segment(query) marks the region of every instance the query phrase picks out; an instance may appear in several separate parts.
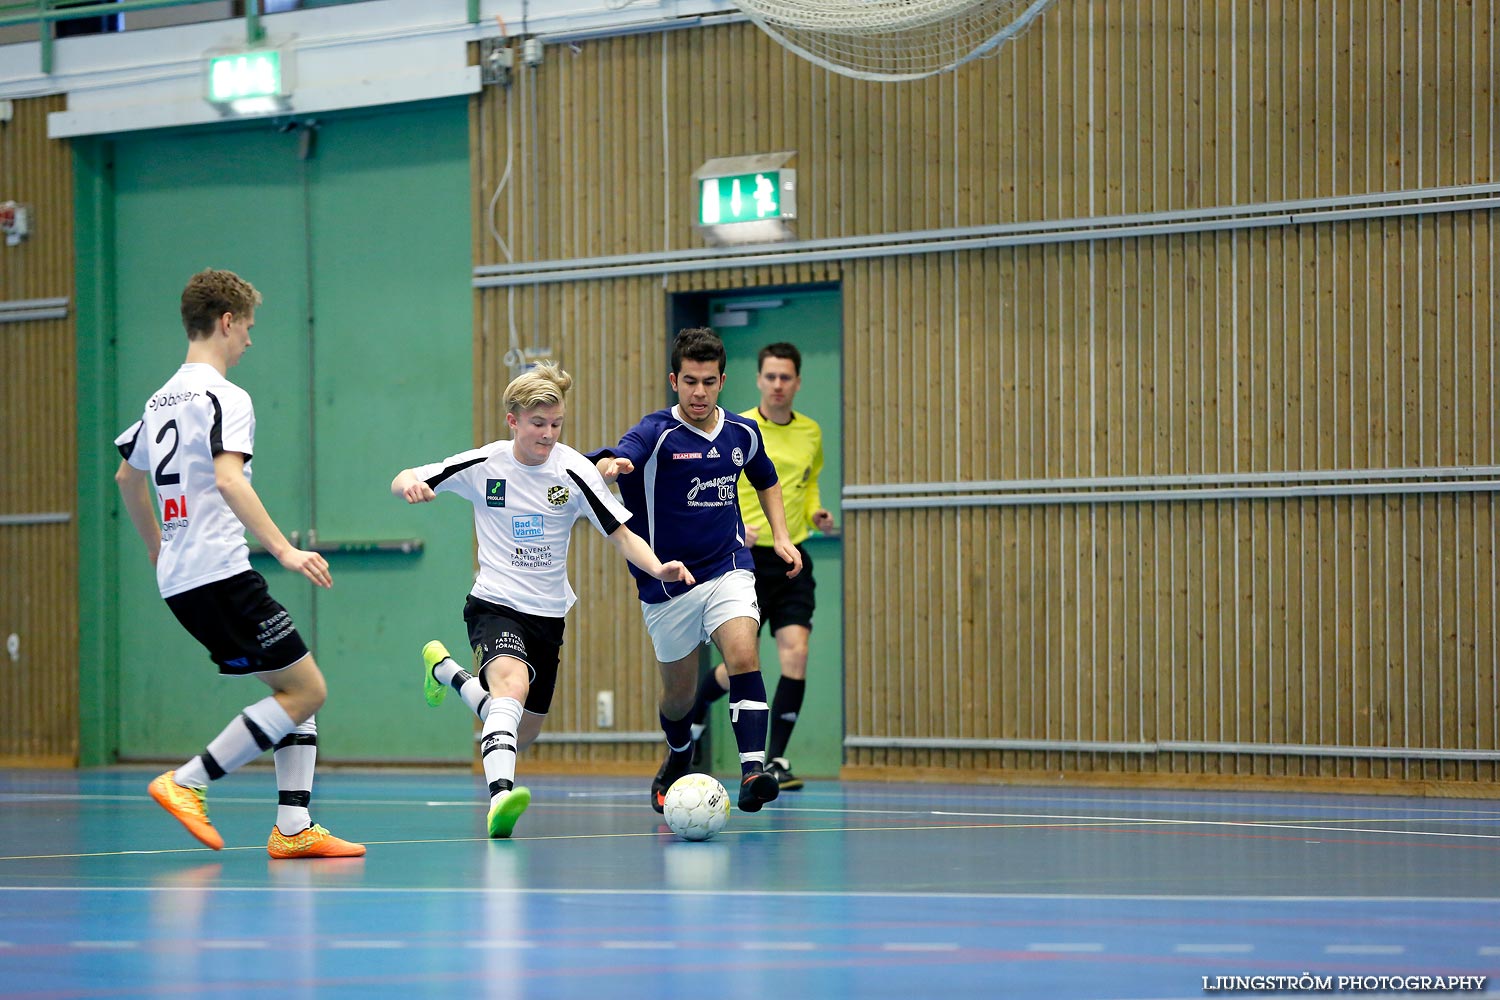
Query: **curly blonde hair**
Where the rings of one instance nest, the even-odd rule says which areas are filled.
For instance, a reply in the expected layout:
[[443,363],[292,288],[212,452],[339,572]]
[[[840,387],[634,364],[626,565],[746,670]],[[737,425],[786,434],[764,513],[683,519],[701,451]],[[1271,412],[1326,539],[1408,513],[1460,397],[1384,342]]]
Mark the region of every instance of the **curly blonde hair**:
[[560,404],[573,383],[573,377],[551,361],[543,361],[511,381],[504,392],[503,399],[507,412],[517,414],[543,406]]
[[211,334],[218,319],[225,313],[231,313],[237,318],[249,317],[262,301],[261,295],[250,283],[231,271],[210,269],[196,273],[189,281],[182,294],[181,303],[181,318],[189,340],[204,339]]

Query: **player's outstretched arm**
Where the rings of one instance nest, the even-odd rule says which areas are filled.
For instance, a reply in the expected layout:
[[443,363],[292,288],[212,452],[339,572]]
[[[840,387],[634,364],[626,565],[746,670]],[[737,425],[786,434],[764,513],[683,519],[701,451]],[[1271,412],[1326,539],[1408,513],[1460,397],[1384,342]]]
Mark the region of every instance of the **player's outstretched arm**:
[[135,468],[123,460],[114,476],[131,522],[145,544],[150,562],[155,565],[159,555],[161,540],[161,528],[156,516],[146,472]]
[[614,532],[607,536],[612,545],[630,562],[656,579],[666,582],[682,582],[691,586],[697,582],[682,562],[674,560],[666,563],[661,562],[646,542],[624,525],[620,525]]
[[417,477],[414,469],[405,469],[394,478],[391,485],[391,493],[399,499],[403,499],[410,504],[429,502],[435,499],[436,494],[428,484]]
[[328,588],[332,586],[331,572],[323,555],[293,547],[271,518],[257,494],[244,474],[244,456],[235,452],[224,452],[215,456],[215,484],[228,505],[244,526],[287,570],[301,574],[318,586]]
[[791,568],[786,575],[790,578],[797,576],[801,572],[802,566],[801,555],[790,541],[789,531],[786,522],[782,493],[779,483],[774,483],[770,487],[756,492],[771,528],[774,550],[783,561],[790,564]]
[[606,484],[614,483],[620,475],[628,474],[634,471],[634,464],[630,459],[621,457],[603,457],[596,462],[596,468]]

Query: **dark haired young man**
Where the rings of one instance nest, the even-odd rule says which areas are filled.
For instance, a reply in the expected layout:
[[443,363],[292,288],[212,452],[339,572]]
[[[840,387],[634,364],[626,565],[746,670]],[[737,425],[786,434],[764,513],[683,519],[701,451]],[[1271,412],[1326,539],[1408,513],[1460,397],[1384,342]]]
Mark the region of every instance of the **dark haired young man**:
[[[781,674],[771,706],[766,768],[784,792],[802,788],[804,783],[792,771],[785,751],[803,701],[815,596],[812,559],[801,544],[814,528],[827,535],[835,529],[833,515],[821,505],[819,478],[824,463],[822,432],[816,421],[792,408],[800,383],[801,352],[788,342],[768,344],[759,352],[757,382],[761,397],[758,406],[740,414],[757,422],[782,487],[790,539],[802,557],[803,571],[789,580],[780,557],[772,547],[768,526],[757,506],[740,497],[741,512],[754,561],[757,596],[761,613],[776,642]],[[721,664],[703,678],[691,717],[694,741],[702,735],[711,703],[726,694],[729,684],[726,668]]]
[[660,720],[669,749],[652,785],[651,804],[660,813],[670,784],[691,770],[690,714],[695,696],[699,645],[712,640],[727,664],[731,716],[742,768],[738,805],[743,812],[754,812],[777,797],[780,786],[765,770],[765,744],[769,711],[758,661],[757,637],[759,618],[752,561],[740,515],[737,488],[742,471],[756,492],[770,528],[773,548],[793,578],[801,571],[801,556],[790,541],[775,467],[767,456],[756,422],[724,411],[716,402],[723,385],[726,356],[722,341],[708,328],[680,330],[673,346],[669,381],[679,400],[675,406],[648,414],[614,446],[590,454],[607,482],[618,478],[623,503],[645,529],[645,540],[661,559],[684,562],[697,584],[662,582],[632,568],[661,675]]

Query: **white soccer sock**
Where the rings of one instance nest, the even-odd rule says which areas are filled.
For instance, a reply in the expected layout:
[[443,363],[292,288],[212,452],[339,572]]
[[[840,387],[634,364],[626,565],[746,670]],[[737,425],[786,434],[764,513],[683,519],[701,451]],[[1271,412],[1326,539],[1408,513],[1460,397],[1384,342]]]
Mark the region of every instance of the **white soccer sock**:
[[490,696],[479,679],[463,669],[449,656],[441,661],[432,668],[433,676],[438,682],[454,689],[473,712],[482,720],[486,717],[490,700]]
[[317,730],[315,717],[310,717],[277,743],[274,756],[279,795],[278,799],[277,826],[284,836],[292,836],[311,825],[309,806],[317,753]]
[[175,779],[180,786],[204,788],[210,782],[231,773],[272,747],[291,731],[296,725],[272,695],[247,707],[209,744],[204,752],[177,769]]
[[458,693],[468,707],[482,720],[486,718],[492,701],[491,697],[485,689],[481,681],[470,674],[458,689]]
[[522,704],[514,698],[504,697],[493,699],[485,719],[482,731],[482,759],[492,805],[513,787],[516,767],[516,742],[522,711]]

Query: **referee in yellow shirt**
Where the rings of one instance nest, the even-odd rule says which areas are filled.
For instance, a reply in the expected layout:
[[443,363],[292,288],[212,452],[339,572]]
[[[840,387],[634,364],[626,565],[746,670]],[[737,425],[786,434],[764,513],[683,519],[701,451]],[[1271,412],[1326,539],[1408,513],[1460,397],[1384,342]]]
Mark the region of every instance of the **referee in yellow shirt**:
[[[792,773],[785,751],[804,698],[808,648],[815,602],[812,557],[801,545],[813,527],[826,535],[834,531],[834,518],[821,504],[818,479],[823,466],[822,431],[814,420],[792,409],[800,384],[801,354],[793,344],[783,342],[769,345],[759,351],[757,385],[761,398],[759,405],[741,414],[756,421],[780,482],[790,538],[802,555],[803,572],[788,579],[788,566],[773,551],[769,528],[754,491],[741,486],[738,492],[747,541],[754,559],[757,597],[764,626],[768,621],[777,646],[781,675],[773,698],[766,751],[766,772],[776,778],[782,791],[798,790],[804,783]],[[728,692],[727,669],[721,664],[702,679],[692,714],[692,732],[695,742],[704,731],[710,704]]]

